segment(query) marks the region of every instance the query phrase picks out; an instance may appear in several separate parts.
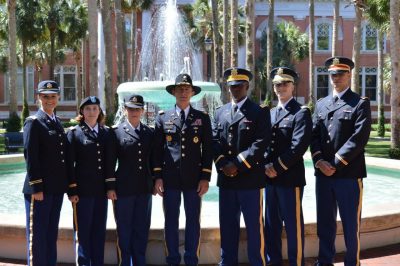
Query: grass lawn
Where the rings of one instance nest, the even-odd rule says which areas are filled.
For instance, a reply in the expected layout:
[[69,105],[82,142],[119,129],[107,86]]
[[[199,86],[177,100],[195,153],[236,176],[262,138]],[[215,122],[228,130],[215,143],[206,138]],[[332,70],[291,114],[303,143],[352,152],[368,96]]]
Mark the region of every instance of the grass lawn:
[[385,158],[389,158],[390,138],[390,132],[386,132],[385,137],[384,139],[377,138],[377,132],[375,131],[371,131],[370,138],[365,148],[367,156]]

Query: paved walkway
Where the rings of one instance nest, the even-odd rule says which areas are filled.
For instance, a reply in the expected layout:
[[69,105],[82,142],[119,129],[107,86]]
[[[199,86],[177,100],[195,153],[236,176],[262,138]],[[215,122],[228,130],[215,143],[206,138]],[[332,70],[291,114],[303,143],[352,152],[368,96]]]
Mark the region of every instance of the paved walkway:
[[[400,266],[400,241],[398,244],[377,248],[361,251],[361,266]],[[26,265],[25,261],[20,261],[5,259],[0,258],[0,266],[7,266]],[[343,266],[343,254],[338,254],[336,260],[335,266]],[[315,258],[306,258],[306,266],[312,266],[315,261]],[[58,264],[58,266],[71,266],[74,264]],[[290,265],[286,262],[284,266]],[[247,266],[247,264],[244,264],[240,266]]]

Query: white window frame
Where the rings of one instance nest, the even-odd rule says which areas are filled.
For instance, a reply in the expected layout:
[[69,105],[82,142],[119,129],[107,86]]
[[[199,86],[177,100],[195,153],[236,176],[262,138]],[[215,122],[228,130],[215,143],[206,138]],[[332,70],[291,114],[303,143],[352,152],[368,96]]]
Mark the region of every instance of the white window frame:
[[[317,100],[320,98],[323,98],[330,94],[332,90],[329,78],[329,74],[326,67],[324,66],[317,66],[316,68],[315,66],[314,76],[315,74],[314,83],[314,94]],[[328,90],[328,94],[324,96],[322,96],[318,98],[318,76],[321,75],[326,75],[327,77],[328,82],[327,86]]]
[[[315,51],[318,52],[330,52],[332,49],[332,22],[327,21],[325,20],[321,20],[315,24],[315,42],[314,40],[315,46]],[[322,24],[327,24],[329,28],[328,31],[328,49],[326,50],[318,49],[318,26]]]
[[[377,29],[376,29],[370,24],[366,22],[364,22],[362,26],[361,50],[364,53],[375,53],[377,52],[378,44],[378,38]],[[373,50],[367,49],[366,45],[367,31],[367,27],[370,27],[375,30],[376,37],[375,35],[376,41],[376,48]]]
[[371,99],[370,100],[371,103],[377,103],[378,95],[378,68],[375,66],[363,66],[365,67],[361,67],[359,73],[361,85],[360,91],[362,96],[366,96],[366,76],[369,75],[374,75],[376,76],[375,93],[375,100]]
[[[27,98],[28,103],[35,103],[35,88],[36,90],[35,83],[35,74],[34,67],[32,66],[26,66],[27,91],[28,99]],[[23,101],[23,92],[22,79],[23,71],[22,67],[18,67],[17,70],[17,103],[22,105]],[[4,73],[4,103],[7,104],[9,103],[9,72]]]
[[[66,103],[75,104],[77,99],[76,95],[77,89],[77,72],[76,74],[77,69],[76,65],[57,65],[54,69],[54,76],[59,75],[60,78],[58,82],[61,90],[60,97],[60,103]],[[74,77],[75,100],[65,100],[64,89],[64,75],[66,75],[67,74],[72,74],[75,76]]]

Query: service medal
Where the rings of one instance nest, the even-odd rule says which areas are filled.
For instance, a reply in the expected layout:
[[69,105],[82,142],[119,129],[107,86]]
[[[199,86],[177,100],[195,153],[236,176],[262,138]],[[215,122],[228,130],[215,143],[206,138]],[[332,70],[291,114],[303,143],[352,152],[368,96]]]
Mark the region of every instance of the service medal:
[[196,143],[200,142],[199,141],[198,137],[197,136],[193,138],[193,142]]

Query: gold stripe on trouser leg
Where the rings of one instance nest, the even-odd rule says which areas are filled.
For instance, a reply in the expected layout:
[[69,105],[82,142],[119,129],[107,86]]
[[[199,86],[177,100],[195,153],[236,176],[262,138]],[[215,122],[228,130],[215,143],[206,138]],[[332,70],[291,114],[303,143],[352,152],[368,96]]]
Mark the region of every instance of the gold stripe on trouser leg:
[[265,189],[260,189],[259,194],[260,192],[259,203],[259,216],[260,234],[260,239],[261,243],[260,248],[260,253],[262,260],[263,265],[265,266],[266,264],[265,253],[264,232],[263,213],[263,190]]
[[199,237],[197,251],[197,256],[199,260],[200,257],[200,253],[201,237],[201,217],[202,201],[202,197],[200,197],[200,206],[199,221],[200,228],[199,231]]
[[113,210],[114,215],[114,219],[116,224],[117,229],[116,232],[117,239],[116,240],[117,253],[118,259],[118,265],[121,265],[122,261],[121,248],[120,250],[119,243],[118,228],[116,216],[116,213],[115,200],[112,200]]
[[32,194],[31,196],[30,210],[29,229],[29,262],[30,266],[34,265],[33,264],[33,220],[34,198]]
[[296,198],[296,221],[297,241],[297,265],[301,266],[302,259],[303,255],[302,248],[302,244],[301,225],[301,209],[300,192],[300,188],[298,187],[295,188]]
[[360,264],[360,229],[361,215],[362,205],[363,189],[363,185],[362,178],[358,178],[358,182],[359,190],[359,198],[357,214],[357,264],[355,265],[359,266]]
[[75,243],[76,265],[78,265],[78,252],[79,244],[78,231],[78,227],[76,203],[72,203],[73,213],[73,220],[75,231],[74,229],[75,239]]
[[168,254],[168,249],[166,241],[165,230],[166,230],[165,227],[165,216],[166,218],[165,213],[164,199],[163,197],[162,204],[163,211],[164,217],[164,248],[166,256],[168,256],[169,252]]

